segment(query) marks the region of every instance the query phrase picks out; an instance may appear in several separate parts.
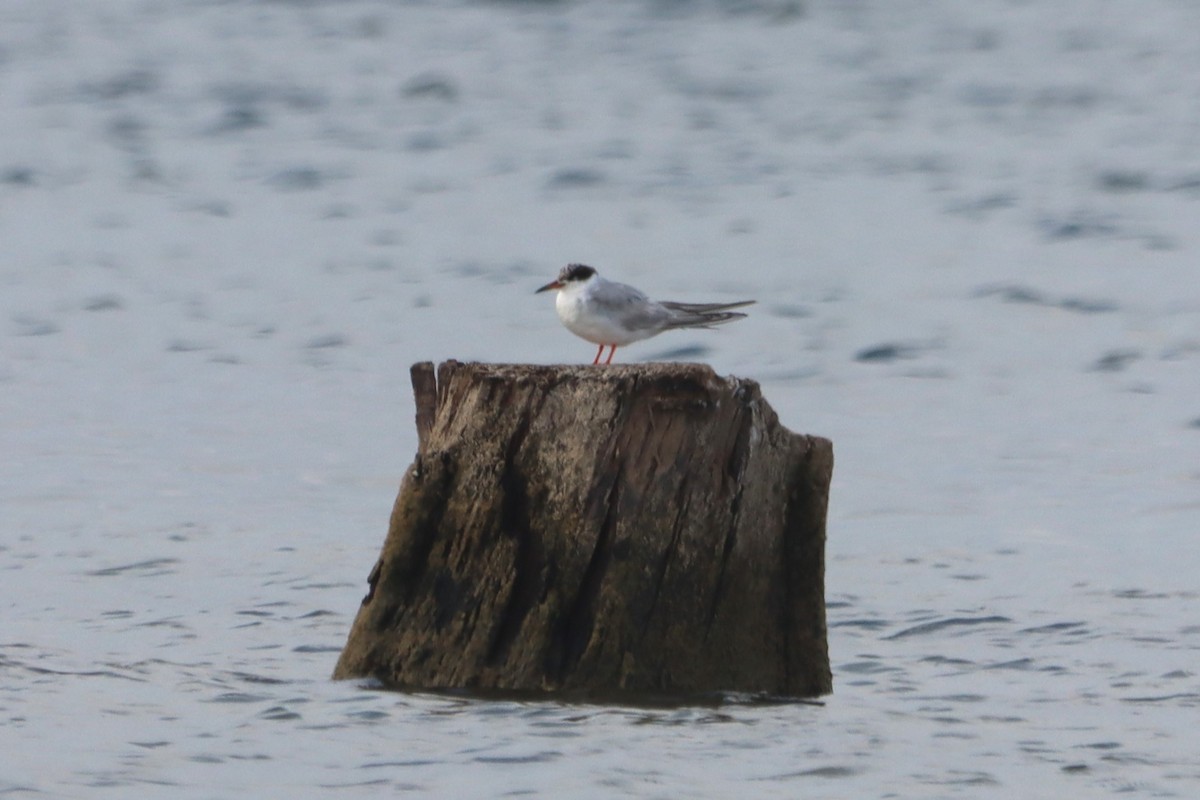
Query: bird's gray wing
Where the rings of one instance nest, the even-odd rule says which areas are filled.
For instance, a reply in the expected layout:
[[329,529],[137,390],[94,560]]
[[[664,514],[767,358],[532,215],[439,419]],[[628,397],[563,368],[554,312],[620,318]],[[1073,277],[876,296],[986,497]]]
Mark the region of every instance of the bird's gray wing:
[[670,322],[671,313],[659,303],[651,300],[639,290],[627,284],[608,282],[593,292],[592,301],[598,310],[618,321],[621,326],[631,331],[660,330]]

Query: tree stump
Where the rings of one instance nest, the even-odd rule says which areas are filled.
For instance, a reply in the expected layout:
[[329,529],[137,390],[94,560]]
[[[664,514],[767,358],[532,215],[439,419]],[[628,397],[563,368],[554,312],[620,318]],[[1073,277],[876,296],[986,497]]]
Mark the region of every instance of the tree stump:
[[428,361],[412,367],[420,448],[400,487],[386,540],[333,677],[374,677],[395,688],[532,690],[586,695],[739,692],[808,698],[831,691],[824,603],[825,518],[833,460],[830,440],[792,433],[781,425],[754,381],[719,377],[706,365],[674,363],[584,367],[448,363],[435,370]]

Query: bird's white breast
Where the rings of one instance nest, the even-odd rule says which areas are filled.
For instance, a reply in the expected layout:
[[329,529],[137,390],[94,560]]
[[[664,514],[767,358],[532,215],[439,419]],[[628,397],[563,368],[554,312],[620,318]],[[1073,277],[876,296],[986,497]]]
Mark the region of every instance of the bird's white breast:
[[631,331],[620,325],[618,320],[608,314],[600,313],[590,298],[587,285],[579,288],[569,287],[559,292],[556,299],[556,311],[564,326],[574,334],[592,343],[622,346],[646,338],[656,332],[652,330]]

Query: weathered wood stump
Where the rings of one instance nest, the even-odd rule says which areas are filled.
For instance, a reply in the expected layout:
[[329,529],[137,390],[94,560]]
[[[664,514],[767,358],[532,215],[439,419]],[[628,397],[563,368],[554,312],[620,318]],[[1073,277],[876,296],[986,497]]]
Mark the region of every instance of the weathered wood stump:
[[806,698],[831,691],[823,591],[825,519],[833,459],[830,441],[785,430],[753,381],[719,377],[703,364],[651,364],[593,367],[469,364],[447,361],[434,373],[430,362],[413,366],[419,450],[401,485],[386,540],[333,677],[375,677],[397,688],[457,688],[559,691],[584,694],[749,692]]

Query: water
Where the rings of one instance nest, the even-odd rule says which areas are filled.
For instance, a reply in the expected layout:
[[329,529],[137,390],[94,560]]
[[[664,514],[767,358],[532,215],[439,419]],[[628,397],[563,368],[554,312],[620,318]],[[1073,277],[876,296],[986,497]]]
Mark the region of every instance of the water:
[[[1200,281],[1196,280],[1200,107],[1188,77],[1200,72],[1200,11],[1184,3],[947,3],[477,4],[119,2],[102,4],[18,2],[0,8],[0,429],[0,793],[16,797],[284,795],[292,797],[561,795],[587,797],[1195,797],[1200,783],[1193,733],[1200,696],[1196,523],[1200,510]],[[620,352],[623,359],[697,358],[758,381],[788,427],[833,438],[837,459],[830,509],[827,588],[835,693],[822,704],[645,708],[400,694],[328,679],[381,544],[397,482],[416,448],[407,367],[416,360],[585,361],[593,351],[561,330],[538,287],[568,261],[584,261],[669,300],[759,297],[753,316],[721,331],[670,334]]]

